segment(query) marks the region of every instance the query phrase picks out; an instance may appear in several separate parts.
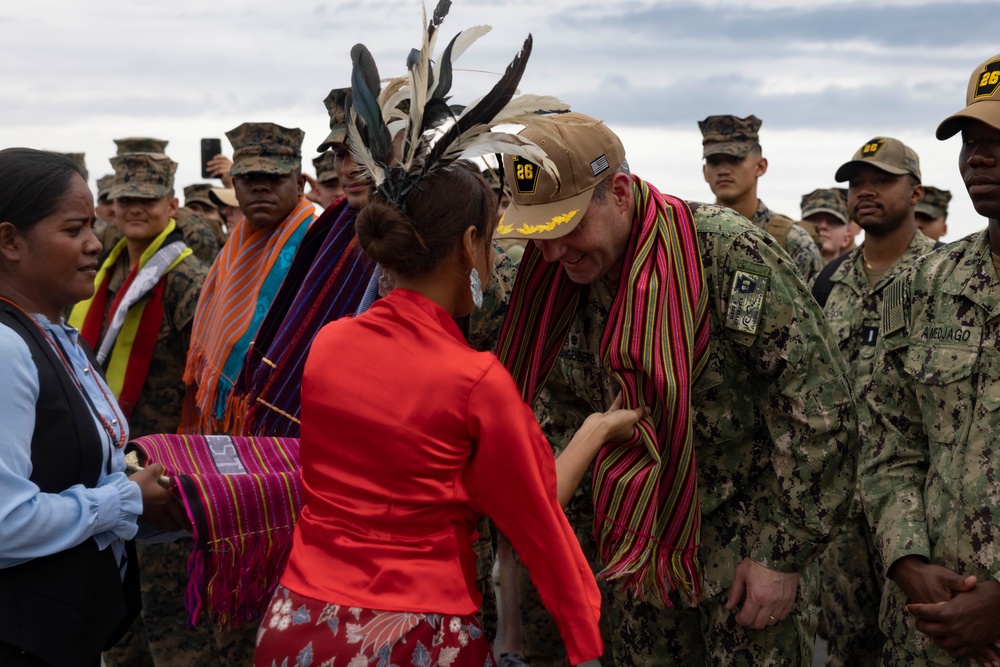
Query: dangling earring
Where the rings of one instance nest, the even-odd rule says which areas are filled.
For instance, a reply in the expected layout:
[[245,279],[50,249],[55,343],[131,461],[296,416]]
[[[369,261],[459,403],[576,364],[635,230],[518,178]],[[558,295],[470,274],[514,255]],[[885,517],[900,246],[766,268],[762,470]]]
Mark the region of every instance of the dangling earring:
[[469,278],[473,302],[476,308],[482,308],[483,302],[483,294],[481,281],[477,270],[474,266],[471,270]]

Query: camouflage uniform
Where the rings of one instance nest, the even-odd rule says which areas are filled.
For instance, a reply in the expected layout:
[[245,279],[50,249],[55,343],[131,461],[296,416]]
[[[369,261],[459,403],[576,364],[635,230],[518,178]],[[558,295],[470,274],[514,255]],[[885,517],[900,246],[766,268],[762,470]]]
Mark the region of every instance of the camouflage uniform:
[[[1000,430],[1000,284],[992,261],[987,231],[979,232],[929,253],[885,291],[880,337],[872,380],[865,393],[872,421],[865,426],[859,478],[863,506],[871,523],[885,570],[904,555],[918,555],[963,575],[975,575],[981,582],[995,579],[1000,571],[998,551],[1000,486],[997,476],[997,435]],[[912,617],[904,612],[905,595],[895,582],[885,579],[880,625],[887,638],[882,664],[895,665],[956,663],[915,626]]]
[[785,224],[791,223],[787,230],[785,241],[782,246],[792,258],[799,270],[804,281],[808,283],[822,270],[824,263],[820,250],[810,233],[802,224],[770,211],[763,201],[759,200],[757,209],[752,220],[757,226],[770,232],[769,227],[780,219],[784,219]]
[[[876,665],[885,639],[878,628],[878,611],[883,581],[870,529],[856,498],[849,519],[820,557],[820,589],[821,611],[828,632],[830,665]],[[881,319],[881,307],[885,288],[918,258],[934,249],[934,242],[917,232],[908,248],[875,285],[871,286],[864,269],[862,249],[853,250],[831,276],[832,287],[824,309],[853,383],[860,424],[867,423],[867,411],[860,392],[871,378],[875,357],[874,353]]]
[[215,233],[209,223],[188,209],[180,208],[175,215],[175,219],[183,234],[185,243],[191,249],[195,256],[207,266],[211,266],[219,252],[221,247]]
[[[194,215],[198,214],[188,208],[189,204],[197,202],[217,210],[217,205],[211,198],[210,194],[213,188],[213,184],[203,183],[186,186],[183,191],[184,197],[184,205],[183,210],[189,211]],[[208,217],[202,218],[212,231],[216,239],[219,249],[224,245],[227,238],[227,232],[223,227],[221,215],[217,218]]]
[[[828,325],[787,255],[772,238],[729,209],[715,205],[692,204],[703,264],[712,336],[707,366],[692,388],[693,423],[702,517],[703,599],[696,609],[674,597],[674,608],[658,609],[612,590],[610,622],[615,665],[726,663],[741,665],[810,663],[816,624],[814,601],[816,590],[815,558],[832,530],[845,519],[854,483],[856,447],[855,412],[843,362],[833,345]],[[600,343],[612,297],[612,287],[604,279],[585,287],[582,301],[559,357],[534,409],[557,455],[591,412],[606,410],[619,391],[599,360]],[[765,567],[801,575],[796,601],[787,620],[760,632],[743,628],[724,607],[737,565],[747,556]],[[532,665],[564,664],[564,653],[539,655],[539,650],[561,645],[553,624],[536,611],[525,623],[524,634]],[[596,562],[589,472],[565,511],[592,563]],[[740,317],[756,322],[756,333],[748,333]]]

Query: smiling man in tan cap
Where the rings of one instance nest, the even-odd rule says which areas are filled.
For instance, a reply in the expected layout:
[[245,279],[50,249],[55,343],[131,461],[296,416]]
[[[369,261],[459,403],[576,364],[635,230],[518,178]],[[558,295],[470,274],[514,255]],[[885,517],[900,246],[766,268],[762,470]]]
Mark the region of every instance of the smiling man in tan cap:
[[[775,239],[730,209],[671,198],[629,171],[621,141],[605,124],[573,112],[551,126],[558,140],[530,128],[521,133],[541,146],[558,170],[560,185],[536,163],[505,156],[504,171],[512,201],[498,227],[498,236],[528,239],[511,296],[498,353],[534,409],[555,452],[562,451],[589,413],[607,410],[622,391],[625,407],[652,406],[654,412],[636,442],[602,450],[590,480],[585,480],[565,510],[594,566],[643,573],[610,583],[612,664],[732,664],[738,654],[752,664],[808,665],[817,620],[809,602],[815,590],[810,564],[846,511],[854,479],[856,423],[844,366],[824,317]],[[523,632],[533,665],[557,664],[558,656],[535,653],[555,631],[534,612]],[[642,564],[668,562],[671,570],[691,573],[686,581]],[[636,594],[670,600],[644,603]],[[641,480],[656,480],[655,494]]]
[[1000,408],[1000,364],[998,360],[1000,283],[1000,53],[975,66],[969,79],[964,109],[945,119],[936,130],[941,141],[960,133],[959,170],[976,211],[988,220],[988,228],[937,249],[919,260],[888,289],[883,307],[880,352],[866,401],[872,417],[864,442],[859,481],[865,510],[873,528],[886,577],[880,626],[888,633],[882,664],[891,666],[938,664],[997,664],[1000,659],[1000,581],[1000,512],[996,511],[1000,492]]

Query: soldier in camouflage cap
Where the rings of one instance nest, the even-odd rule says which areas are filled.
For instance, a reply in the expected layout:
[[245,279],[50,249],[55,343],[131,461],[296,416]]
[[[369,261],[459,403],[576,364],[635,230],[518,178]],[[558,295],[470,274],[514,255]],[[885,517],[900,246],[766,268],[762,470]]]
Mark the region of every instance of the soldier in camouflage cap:
[[1000,607],[1000,513],[996,512],[1000,489],[1000,319],[997,315],[1000,289],[1000,53],[977,65],[969,79],[965,108],[941,122],[936,133],[943,140],[961,132],[959,170],[976,212],[988,219],[988,228],[939,248],[921,258],[886,290],[875,370],[865,398],[872,417],[865,433],[859,479],[864,507],[874,532],[886,576],[880,625],[887,636],[882,664],[890,666],[941,664],[998,663],[1000,630],[996,612]]
[[114,203],[108,198],[114,179],[114,174],[109,174],[97,179],[97,188],[95,210],[97,219],[95,223],[95,231],[105,250],[114,246],[122,236],[115,222],[115,210]]
[[[610,635],[615,665],[810,665],[815,631],[815,558],[846,514],[854,484],[857,421],[844,364],[833,343],[830,328],[801,277],[775,239],[727,207],[669,199],[690,212],[706,294],[710,336],[705,370],[691,380],[691,423],[702,524],[699,555],[705,571],[698,606],[673,592],[669,608],[640,600],[610,582]],[[498,228],[501,236],[531,239],[516,279],[529,267],[557,264],[555,271],[583,289],[553,367],[532,407],[556,454],[563,450],[589,413],[609,407],[621,388],[603,363],[602,344],[614,307],[616,290],[637,267],[628,265],[627,248],[646,211],[652,186],[629,174],[621,141],[602,123],[589,119],[592,125],[574,126],[543,146],[560,173],[562,188],[556,189],[550,176],[536,165],[505,156],[504,173],[513,200]],[[565,511],[594,567],[598,567],[591,479],[585,479]],[[524,626],[532,665],[559,665],[560,654],[537,654],[538,644],[557,635],[537,613]],[[513,295],[534,288],[515,283]],[[540,135],[529,129],[521,133],[538,141]]]
[[806,281],[811,280],[824,265],[818,244],[819,238],[814,228],[808,223],[799,223],[785,216],[772,212],[757,196],[758,179],[766,173],[769,161],[763,156],[758,136],[761,120],[752,115],[744,118],[727,115],[715,115],[698,122],[703,136],[703,175],[716,198],[716,203],[733,209],[775,237],[782,248],[786,250]]
[[344,192],[340,185],[340,180],[336,170],[336,154],[332,151],[325,151],[311,161],[316,171],[316,177],[305,176],[311,188],[306,194],[307,198],[325,208],[329,207],[336,200],[344,196]]
[[924,186],[924,199],[916,205],[917,224],[923,234],[936,241],[940,240],[947,232],[947,215],[948,205],[952,197],[951,192],[930,186]]
[[255,229],[279,224],[296,206],[303,196],[305,180],[301,171],[301,149],[304,133],[299,128],[287,128],[271,123],[247,122],[225,133],[233,148],[233,162],[230,172],[234,181],[234,188],[242,210],[250,226]]
[[163,140],[146,137],[128,137],[130,138],[115,139],[114,142],[117,147],[117,155],[121,155],[134,152],[155,153],[161,154],[165,153],[168,140]]
[[184,204],[183,208],[188,210],[202,219],[208,224],[215,236],[220,248],[224,245],[229,231],[220,209],[211,198],[210,193],[213,188],[213,184],[202,183],[189,185],[184,188]]
[[360,210],[367,204],[370,195],[371,185],[352,156],[347,144],[347,109],[351,102],[351,88],[332,89],[324,101],[328,111],[330,132],[323,142],[317,148],[318,152],[332,151],[334,159],[334,170],[340,181],[339,185],[352,208]]
[[812,223],[816,228],[820,238],[820,247],[824,263],[828,263],[845,252],[854,248],[854,239],[858,228],[849,219],[846,206],[846,189],[840,188],[817,189],[801,197],[801,215],[803,220]]

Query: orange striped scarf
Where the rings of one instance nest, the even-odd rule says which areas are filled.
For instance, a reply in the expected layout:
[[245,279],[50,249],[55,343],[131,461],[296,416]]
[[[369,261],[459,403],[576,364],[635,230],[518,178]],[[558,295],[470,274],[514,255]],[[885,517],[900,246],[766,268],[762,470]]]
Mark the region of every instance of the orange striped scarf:
[[[184,377],[187,390],[179,432],[212,434],[226,431],[234,418],[233,407],[228,403],[229,395],[241,367],[246,348],[237,346],[246,340],[251,325],[263,318],[259,310],[266,310],[290,265],[296,239],[300,238],[313,217],[314,205],[301,196],[293,211],[278,225],[254,231],[245,217],[238,223],[212,266],[201,293],[194,321]],[[238,354],[240,364],[233,364],[229,358]],[[227,362],[237,370],[230,374],[226,372]]]
[[[594,478],[595,528],[604,575],[641,597],[651,596],[669,605],[669,590],[680,590],[689,600],[698,600],[701,591],[700,540],[700,515],[692,429],[690,388],[707,361],[709,327],[706,292],[696,230],[690,210],[683,201],[662,194],[636,176],[632,176],[636,215],[623,263],[624,268],[601,341],[601,359],[622,389],[625,407],[650,406],[651,417],[639,423],[636,438],[627,443],[603,448],[596,459]],[[559,355],[579,304],[580,287],[569,280],[559,263],[546,263],[535,244],[529,244],[521,261],[497,351],[528,403],[532,405]]]

